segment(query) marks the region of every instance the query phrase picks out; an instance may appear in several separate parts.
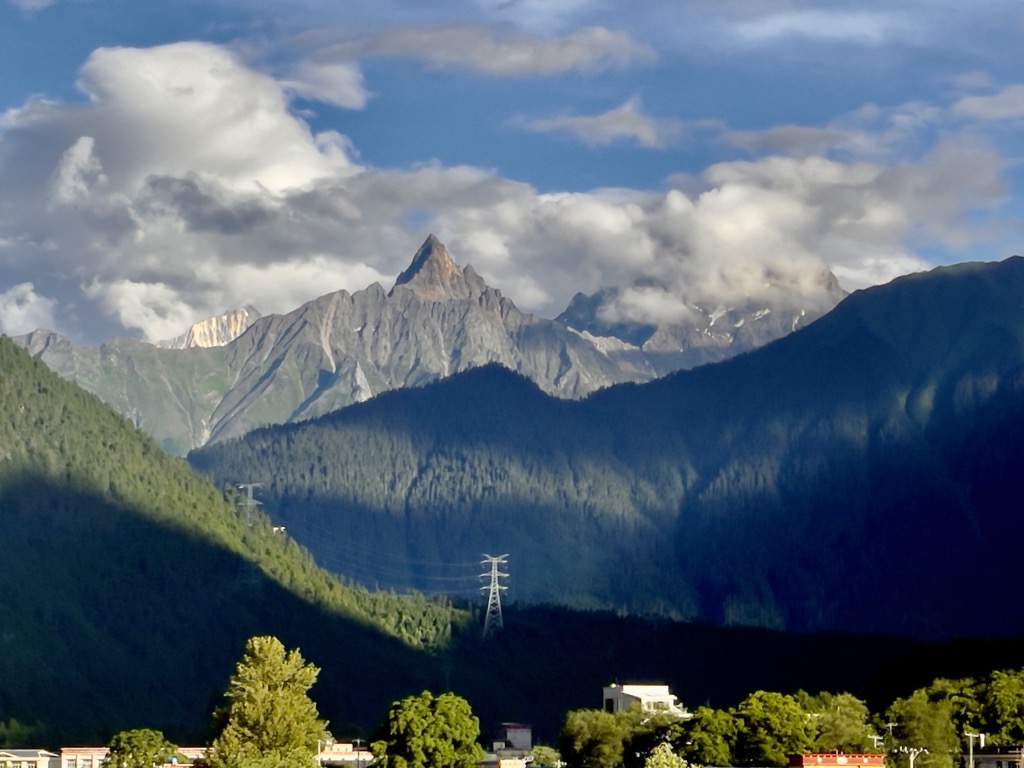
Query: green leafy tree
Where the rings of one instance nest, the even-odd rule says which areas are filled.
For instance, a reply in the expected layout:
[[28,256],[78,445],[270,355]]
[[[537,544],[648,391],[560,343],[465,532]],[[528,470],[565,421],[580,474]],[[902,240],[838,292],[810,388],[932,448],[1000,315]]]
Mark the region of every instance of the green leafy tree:
[[326,723],[319,718],[316,706],[307,694],[320,672],[317,667],[304,661],[298,650],[287,651],[277,638],[268,636],[251,637],[224,694],[228,704],[214,715],[222,727],[206,757],[211,768],[308,768],[314,762],[318,740],[326,736]]
[[623,763],[623,743],[634,731],[624,713],[612,713],[595,709],[580,709],[568,712],[557,742],[559,751],[568,768],[616,768]]
[[674,714],[651,714],[636,707],[616,714],[622,724],[627,735],[624,737],[622,762],[623,768],[645,768],[647,761],[661,744],[671,745],[674,755],[678,750],[677,744],[685,742],[684,721]]
[[165,764],[177,751],[177,747],[166,739],[161,731],[150,729],[133,729],[115,734],[109,743],[109,751],[102,764],[104,768],[149,768]]
[[738,721],[737,739],[734,756],[740,765],[767,765],[786,766],[789,754],[807,750],[813,742],[813,729],[809,713],[791,696],[771,692],[757,691],[744,699],[736,708],[735,715]]
[[[959,756],[959,740],[952,716],[954,707],[948,697],[933,699],[926,689],[918,689],[909,697],[896,700],[886,712],[887,720],[897,724],[894,734],[896,746],[928,750],[915,759],[915,768],[952,768],[955,756]],[[906,753],[897,753],[897,768],[906,768],[909,763]]]
[[702,706],[694,710],[691,717],[685,724],[684,739],[676,744],[680,754],[691,764],[725,766],[733,764],[733,749],[736,742],[739,723],[736,718],[729,712]]
[[546,768],[557,765],[561,760],[560,754],[555,748],[544,745],[535,745],[528,754],[531,759],[532,765]]
[[823,691],[815,697],[811,697],[802,704],[812,715],[815,733],[813,746],[814,751],[829,752],[835,751],[855,753],[871,751],[874,743],[871,737],[874,732],[869,723],[870,712],[865,702],[849,693],[834,694]]
[[689,763],[682,757],[676,754],[671,745],[667,742],[662,742],[656,746],[646,760],[645,764],[645,768],[689,768]]
[[374,765],[380,768],[474,768],[484,754],[477,742],[479,734],[479,721],[464,698],[448,692],[435,697],[427,690],[416,696],[411,696],[393,703],[384,722],[378,729],[375,740],[371,746],[374,757]]
[[980,697],[984,695],[985,685],[980,685],[970,678],[956,679],[936,678],[926,689],[927,698],[933,702],[948,701],[950,708],[950,714],[955,730],[959,733],[982,730],[983,704]]
[[1020,744],[1024,739],[1024,669],[1015,671],[995,671],[989,678],[983,694],[984,701],[983,708],[985,726],[993,742],[1001,744]]

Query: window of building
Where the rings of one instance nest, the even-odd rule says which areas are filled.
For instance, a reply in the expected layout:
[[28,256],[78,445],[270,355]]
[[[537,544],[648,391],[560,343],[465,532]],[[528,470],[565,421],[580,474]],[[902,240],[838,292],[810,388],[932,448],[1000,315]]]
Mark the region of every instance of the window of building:
[[64,768],[78,768],[77,763],[77,759],[74,757],[69,757],[65,759]]

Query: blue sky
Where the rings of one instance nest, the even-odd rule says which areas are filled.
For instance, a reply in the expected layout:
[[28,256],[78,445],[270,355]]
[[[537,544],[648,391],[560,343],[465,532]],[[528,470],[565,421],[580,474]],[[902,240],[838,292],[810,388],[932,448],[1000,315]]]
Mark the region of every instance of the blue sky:
[[1003,258],[1021,250],[1021,138],[1024,123],[1024,13],[1018,1],[649,0],[632,4],[602,0],[318,1],[0,0],[0,331],[13,335],[44,326],[90,343],[118,333],[155,340],[177,335],[195,321],[242,304],[281,313],[328,291],[391,283],[430,231],[523,309],[553,317],[576,292],[643,283],[642,298],[616,310],[633,321],[670,318],[694,302],[728,304],[774,291],[813,296],[828,269],[850,290],[939,264]]

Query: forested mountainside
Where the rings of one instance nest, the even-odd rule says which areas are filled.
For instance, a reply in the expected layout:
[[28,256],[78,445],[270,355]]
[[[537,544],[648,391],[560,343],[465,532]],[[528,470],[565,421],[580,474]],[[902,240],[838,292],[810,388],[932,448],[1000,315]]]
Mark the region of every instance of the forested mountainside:
[[[613,338],[599,339],[561,323],[520,312],[514,302],[486,284],[472,268],[457,265],[440,242],[431,235],[389,292],[377,283],[357,292],[338,291],[321,296],[284,315],[259,316],[248,308],[201,323],[170,345],[188,347],[169,349],[132,340],[113,339],[96,348],[77,346],[61,335],[40,329],[15,340],[61,375],[96,394],[158,440],[165,450],[182,456],[194,447],[244,433],[255,427],[299,421],[324,414],[392,389],[419,385],[493,361],[520,372],[549,393],[572,399],[617,382],[649,380],[662,372],[737,353],[778,336],[830,307],[842,295],[838,289],[811,298],[783,293],[774,315],[762,306],[723,313],[716,329],[713,317],[694,327],[671,327],[644,348]],[[223,346],[199,347],[197,340],[232,339]]]
[[482,640],[479,603],[468,610],[420,597],[369,592],[340,583],[314,567],[308,555],[257,512],[238,509],[218,491],[95,398],[53,374],[5,338],[0,338],[0,533],[6,546],[0,584],[0,740],[9,746],[105,743],[118,729],[157,727],[178,743],[204,743],[208,718],[249,635],[271,633],[323,669],[312,694],[337,737],[368,736],[394,699],[424,690],[453,690],[467,697],[488,731],[503,721],[531,722],[539,738],[552,742],[566,710],[597,705],[602,685],[616,679],[663,679],[689,702],[729,706],[754,689],[849,690],[881,705],[938,675],[968,675],[1024,664],[1020,642],[935,644],[881,637],[847,636],[789,636],[764,630],[726,629],[602,613],[572,613],[560,608],[505,605],[505,629]]
[[[1024,529],[1019,504],[1024,455],[1020,425],[1024,412],[1024,260],[1015,257],[1002,262],[942,268],[854,294],[823,319],[757,351],[645,384],[613,387],[578,403],[550,399],[528,381],[496,367],[485,367],[418,390],[395,392],[303,425],[267,429],[192,454],[192,464],[223,482],[263,482],[265,507],[325,564],[356,579],[439,588],[451,574],[429,564],[458,565],[478,558],[480,552],[508,553],[518,599],[648,612],[725,624],[747,624],[799,630],[885,631],[927,637],[1022,633],[1024,622],[1002,611],[1016,582],[1016,543]],[[333,557],[341,536],[355,552],[374,551],[375,559]]]
[[[0,521],[5,551],[0,577],[0,720],[63,728],[65,738],[91,736],[125,724],[149,723],[202,732],[211,706],[247,636],[262,632],[276,633],[322,660],[340,658],[326,680],[331,709],[350,718],[371,717],[404,687],[399,678],[423,679],[421,649],[442,647],[467,615],[437,601],[369,592],[343,583],[316,567],[308,553],[270,526],[264,515],[242,516],[220,491],[84,390],[61,379],[0,336]],[[360,656],[369,668],[387,666],[395,675],[371,687],[369,670],[340,662],[349,654]],[[340,683],[344,677],[374,689],[355,702]]]

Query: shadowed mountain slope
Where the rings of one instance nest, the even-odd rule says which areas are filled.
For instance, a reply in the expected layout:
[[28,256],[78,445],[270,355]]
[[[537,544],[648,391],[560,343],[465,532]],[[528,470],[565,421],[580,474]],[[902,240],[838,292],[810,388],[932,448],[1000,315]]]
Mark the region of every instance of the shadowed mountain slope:
[[[258,513],[239,512],[221,493],[92,396],[63,380],[0,336],[0,531],[6,549],[0,582],[0,734],[29,732],[32,744],[105,743],[116,730],[155,726],[179,743],[204,741],[207,720],[249,635],[272,632],[323,669],[312,694],[337,737],[367,736],[393,699],[426,690],[453,690],[467,697],[488,731],[502,721],[532,722],[539,737],[551,742],[566,710],[596,705],[601,686],[614,678],[662,678],[689,701],[728,706],[756,687],[849,690],[874,697],[879,705],[938,674],[959,675],[1022,664],[1019,643],[940,647],[883,637],[790,637],[772,632],[693,626],[599,613],[571,613],[555,608],[506,608],[505,631],[483,642],[478,616],[418,597],[370,592],[342,584],[315,568],[309,556]],[[499,396],[564,407],[499,369],[474,372],[475,377],[496,377]],[[468,388],[445,401],[448,417],[476,411],[485,400]],[[562,548],[574,542],[568,529]]]
[[[243,477],[267,482],[266,506],[327,566],[372,583],[399,570],[406,583],[442,589],[442,577],[419,562],[463,563],[480,552],[510,552],[518,599],[660,612],[683,618],[804,630],[888,631],[929,637],[1024,632],[1024,621],[1008,621],[1001,611],[1015,578],[1013,544],[1024,531],[1018,503],[1024,468],[1022,439],[1013,428],[1024,416],[1024,260],[1016,257],[997,264],[969,264],[935,270],[852,295],[827,317],[758,351],[646,384],[612,387],[578,403],[551,400],[522,378],[496,368],[480,369],[416,391],[397,392],[305,425],[267,430],[192,454],[192,464],[227,482]],[[343,530],[353,545],[379,552],[378,563],[333,561],[328,550]]]

